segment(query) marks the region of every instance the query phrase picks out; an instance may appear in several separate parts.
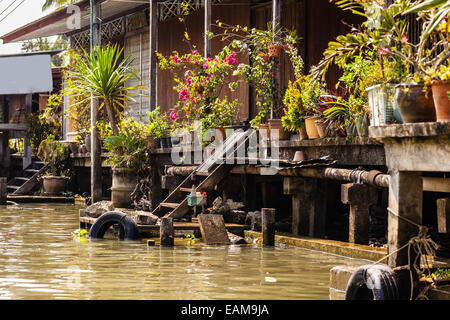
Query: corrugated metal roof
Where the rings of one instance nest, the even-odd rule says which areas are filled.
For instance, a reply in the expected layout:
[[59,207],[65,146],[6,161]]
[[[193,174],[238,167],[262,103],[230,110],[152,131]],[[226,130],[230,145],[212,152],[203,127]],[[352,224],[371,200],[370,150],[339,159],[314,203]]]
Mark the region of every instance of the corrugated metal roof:
[[[63,8],[55,11],[41,18],[8,33],[0,37],[3,41],[4,44],[8,43],[28,40],[43,37],[72,33],[78,30],[82,30],[90,26],[90,13],[89,0],[84,0],[76,3],[76,4],[80,9],[80,28],[76,29],[73,28],[74,17],[74,11],[68,10],[68,8]],[[98,0],[97,2],[101,3],[101,20],[106,21],[110,18],[143,6],[144,1],[126,2],[123,0],[119,1],[113,0]]]
[[34,54],[32,55],[0,56],[0,68],[2,75],[0,78],[0,95],[11,94],[25,94],[43,92],[51,92],[53,89],[53,84],[51,66],[51,54]]

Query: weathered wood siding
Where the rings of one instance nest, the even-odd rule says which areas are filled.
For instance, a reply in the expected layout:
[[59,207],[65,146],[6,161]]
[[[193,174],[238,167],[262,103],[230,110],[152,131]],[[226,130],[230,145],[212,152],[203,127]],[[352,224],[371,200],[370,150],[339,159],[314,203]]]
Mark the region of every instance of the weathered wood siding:
[[[127,86],[142,85],[149,88],[149,32],[147,27],[138,31],[132,32],[126,35],[125,38],[124,54],[132,56],[134,60],[132,64],[132,69],[139,71],[139,78],[133,78],[127,82]],[[129,115],[133,116],[137,120],[145,120],[147,116],[146,114],[150,109],[148,93],[148,89],[140,94],[135,91],[135,94],[132,98],[136,101],[130,101],[128,107]]]
[[[182,54],[186,53],[193,49],[189,45],[184,39],[185,26],[176,17],[159,23],[158,30],[158,51],[166,56],[170,55],[174,50]],[[239,25],[244,26],[250,24],[250,5],[248,0],[233,1],[234,5],[224,4],[212,5],[211,19],[213,26],[217,20],[232,25]],[[159,104],[162,110],[170,110],[178,102],[178,97],[173,88],[175,84],[171,73],[166,71],[158,70],[158,94]],[[204,47],[203,42],[204,27],[203,22],[204,14],[204,10],[202,9],[193,13],[186,17],[187,31],[191,38],[191,43],[199,52],[203,52]],[[240,120],[246,120],[250,117],[248,113],[249,107],[248,95],[249,91],[248,86],[244,82],[236,91],[232,92],[226,87],[222,88],[222,97],[226,96],[230,100],[238,99],[242,104],[239,114]],[[217,38],[212,40],[211,47],[211,54],[215,56],[223,47],[223,43]],[[239,62],[247,63],[249,59],[243,60],[241,56]],[[211,32],[216,33],[218,29],[213,27]]]
[[[305,72],[308,72],[311,66],[319,62],[329,42],[338,35],[349,31],[349,27],[344,22],[351,24],[362,23],[361,18],[341,10],[327,0],[283,0],[281,10],[281,26],[288,29],[296,29],[298,34],[302,39],[299,44],[300,53],[305,63]],[[186,26],[175,17],[158,23],[158,51],[167,57],[174,51],[184,54],[196,48],[199,52],[203,52],[204,12],[202,8],[186,17]],[[218,20],[231,25],[247,26],[265,29],[272,16],[272,1],[255,4],[257,1],[245,0],[238,0],[228,3],[216,4],[212,6],[212,30],[215,34],[220,31],[214,25]],[[140,71],[140,76],[145,86],[149,88],[149,31],[147,27],[136,31],[128,32],[124,39],[125,48],[124,52],[134,57],[133,68]],[[174,107],[178,100],[177,94],[173,88],[175,84],[172,73],[166,71],[158,70],[157,89],[158,93],[158,104],[163,111],[169,111]],[[236,98],[242,103],[239,114],[239,120],[251,120],[256,114],[254,94],[246,83],[241,83],[240,88],[232,93],[226,86],[222,90],[222,97],[226,96],[232,100]],[[136,101],[129,104],[130,114],[137,118],[146,119],[146,113],[149,109],[149,97],[135,96]],[[290,81],[295,79],[293,69],[287,56],[281,56],[281,72],[282,88],[286,87]],[[327,78],[328,88],[333,89],[339,78],[339,73],[336,67],[331,67],[328,73]],[[224,47],[219,38],[211,40],[212,56]],[[184,39],[185,30],[190,34],[192,48]],[[241,62],[248,63],[248,58],[239,56]],[[128,84],[138,84],[138,79],[133,79]]]

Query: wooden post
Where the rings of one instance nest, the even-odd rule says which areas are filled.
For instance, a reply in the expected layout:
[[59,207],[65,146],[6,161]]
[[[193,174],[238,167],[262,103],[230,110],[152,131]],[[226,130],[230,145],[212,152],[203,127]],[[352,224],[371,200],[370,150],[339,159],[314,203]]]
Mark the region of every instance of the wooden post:
[[[423,185],[422,181],[421,172],[410,172],[393,170],[390,174],[388,222],[388,252],[390,255],[388,259],[388,263],[391,268],[408,265],[408,252],[407,247],[400,251],[397,251],[406,244],[407,244],[410,238],[418,234],[419,228],[412,223],[422,224],[422,218]],[[411,261],[415,260],[414,252],[411,252]],[[401,218],[407,218],[409,222]]]
[[275,209],[271,208],[262,208],[262,245],[265,246],[274,246],[275,242]]
[[7,178],[5,177],[0,177],[0,205],[6,205],[7,203]]
[[441,199],[437,199],[437,212],[438,228],[438,232],[442,233],[446,233],[450,234],[450,198],[445,198]]
[[163,217],[162,219],[161,217],[160,234],[160,242],[161,246],[173,246],[174,244],[174,236],[173,223],[173,219],[171,218]]
[[370,213],[370,206],[376,204],[377,200],[377,193],[375,188],[361,183],[350,183],[341,185],[341,201],[345,204],[350,204],[349,225],[349,242],[352,243],[368,245],[369,241]]
[[211,30],[211,0],[204,0],[204,55],[205,59],[211,56],[211,42],[208,36],[208,35]]
[[[312,179],[297,177],[286,177],[284,180],[283,190],[284,194],[288,194],[292,195],[292,232],[294,235],[298,235],[314,237],[319,237],[323,236],[325,232],[326,198],[325,192],[319,190],[318,186],[319,182],[318,179]],[[321,185],[324,181],[320,181]]]
[[[32,162],[32,152],[30,142],[28,137],[24,137],[24,149],[23,166],[23,170],[27,169],[31,164]],[[25,114],[31,114],[32,112],[32,94],[27,94],[25,100]]]
[[150,20],[149,24],[150,40],[149,47],[150,45],[149,62],[149,77],[150,91],[149,95],[150,105],[150,110],[155,110],[158,104],[157,89],[157,73],[158,65],[156,53],[157,49],[158,27],[158,4],[159,0],[150,0],[149,20]]
[[[91,203],[102,201],[102,174],[101,149],[99,135],[96,125],[98,118],[98,109],[99,105],[98,100],[91,94],[91,136],[90,134],[91,142]],[[95,48],[101,45],[101,5],[93,3],[96,1],[91,0],[91,56],[95,54]]]

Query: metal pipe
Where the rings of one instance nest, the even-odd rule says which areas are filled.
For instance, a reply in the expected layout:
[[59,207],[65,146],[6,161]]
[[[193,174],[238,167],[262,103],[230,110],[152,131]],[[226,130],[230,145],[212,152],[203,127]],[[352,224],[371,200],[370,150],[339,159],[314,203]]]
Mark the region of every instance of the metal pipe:
[[[294,167],[289,168],[287,167],[278,169],[277,175],[286,176],[297,176],[321,179],[328,179],[351,182],[369,184],[378,187],[389,187],[389,175],[376,170],[347,169],[324,167],[302,167],[304,168]],[[246,174],[261,175],[261,169],[265,167],[250,165],[234,166],[230,171],[231,174]],[[187,176],[193,172],[197,167],[195,166],[168,166],[165,170],[165,175],[178,175]]]

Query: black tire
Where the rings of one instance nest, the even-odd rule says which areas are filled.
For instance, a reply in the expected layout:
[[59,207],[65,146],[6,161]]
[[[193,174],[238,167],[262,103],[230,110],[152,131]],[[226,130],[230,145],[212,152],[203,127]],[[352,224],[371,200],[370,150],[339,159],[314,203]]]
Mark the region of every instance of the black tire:
[[345,300],[400,300],[399,287],[397,277],[392,269],[385,265],[364,265],[357,269],[350,278],[346,288],[345,296]]
[[117,224],[120,226],[120,238],[124,240],[135,240],[139,238],[139,233],[138,226],[132,218],[125,214],[121,212],[117,211],[112,211],[103,214],[97,219],[91,227],[90,232],[90,237],[95,239],[99,239],[103,238],[106,232],[112,225]]

